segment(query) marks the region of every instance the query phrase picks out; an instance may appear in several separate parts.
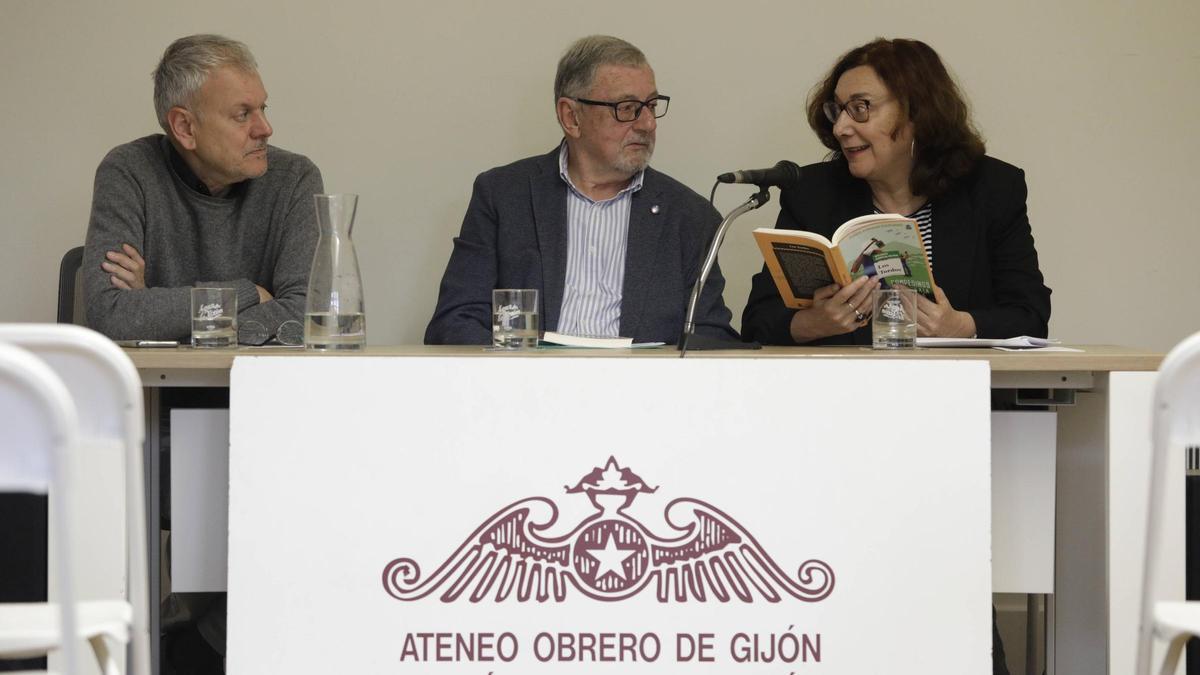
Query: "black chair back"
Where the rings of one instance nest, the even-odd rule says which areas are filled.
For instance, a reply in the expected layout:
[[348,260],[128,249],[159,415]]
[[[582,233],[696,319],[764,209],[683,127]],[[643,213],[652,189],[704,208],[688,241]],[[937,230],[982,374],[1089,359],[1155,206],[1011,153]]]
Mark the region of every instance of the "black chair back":
[[67,251],[60,264],[58,293],[57,322],[81,325],[85,324],[82,306],[81,270],[84,247],[80,246]]

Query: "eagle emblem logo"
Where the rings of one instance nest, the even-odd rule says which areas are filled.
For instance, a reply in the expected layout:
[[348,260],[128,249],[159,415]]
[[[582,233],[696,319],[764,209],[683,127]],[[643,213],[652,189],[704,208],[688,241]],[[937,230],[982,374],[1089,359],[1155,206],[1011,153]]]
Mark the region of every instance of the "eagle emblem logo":
[[387,593],[399,601],[416,601],[436,594],[440,602],[561,602],[575,591],[596,601],[619,602],[652,588],[659,602],[779,602],[790,597],[805,602],[821,602],[833,592],[835,576],[831,566],[819,559],[802,561],[794,578],[788,575],[743,526],[731,517],[705,501],[685,497],[672,500],[664,509],[664,518],[674,532],[658,535],[625,512],[639,494],[658,491],[611,456],[604,467],[595,467],[572,487],[564,486],[566,494],[585,494],[596,510],[563,537],[546,536],[558,519],[558,506],[546,497],[528,497],[501,509],[481,524],[427,579],[414,559],[399,556],[384,567],[381,580]]

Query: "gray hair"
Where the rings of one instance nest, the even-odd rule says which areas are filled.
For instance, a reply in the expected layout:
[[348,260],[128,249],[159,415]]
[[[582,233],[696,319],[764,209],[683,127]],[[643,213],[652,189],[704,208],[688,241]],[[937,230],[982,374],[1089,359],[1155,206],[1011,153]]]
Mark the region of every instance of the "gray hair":
[[647,59],[641,50],[628,42],[616,37],[601,35],[594,35],[579,39],[568,48],[559,61],[556,74],[554,88],[555,101],[562,97],[576,97],[584,95],[592,86],[597,69],[604,65],[617,65],[637,67],[648,65]]
[[221,36],[210,34],[199,34],[180,38],[168,46],[152,75],[154,82],[154,105],[160,126],[169,134],[167,112],[177,106],[185,107],[190,104],[212,70],[219,67],[232,66],[249,73],[257,73],[257,64],[250,50],[244,43]]

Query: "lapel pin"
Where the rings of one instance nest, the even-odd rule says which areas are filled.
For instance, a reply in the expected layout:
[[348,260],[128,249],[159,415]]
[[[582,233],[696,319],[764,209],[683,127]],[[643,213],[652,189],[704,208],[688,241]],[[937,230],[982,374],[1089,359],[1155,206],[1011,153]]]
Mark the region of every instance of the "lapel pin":
[[660,211],[660,206],[656,204],[651,206],[650,212],[653,214],[657,215]]

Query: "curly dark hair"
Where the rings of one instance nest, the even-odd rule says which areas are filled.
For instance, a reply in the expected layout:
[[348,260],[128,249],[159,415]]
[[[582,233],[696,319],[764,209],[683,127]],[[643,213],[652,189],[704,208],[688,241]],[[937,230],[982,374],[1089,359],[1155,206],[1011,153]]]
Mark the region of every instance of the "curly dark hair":
[[828,74],[810,93],[807,112],[809,124],[834,158],[843,161],[840,145],[833,133],[833,124],[826,118],[822,106],[833,98],[838,79],[847,71],[858,66],[870,66],[900,103],[903,117],[913,123],[916,152],[909,186],[913,194],[933,198],[945,193],[958,179],[970,172],[985,150],[984,142],[971,120],[968,105],[936,52],[926,44],[918,40],[878,38],[851,50],[841,57]]

